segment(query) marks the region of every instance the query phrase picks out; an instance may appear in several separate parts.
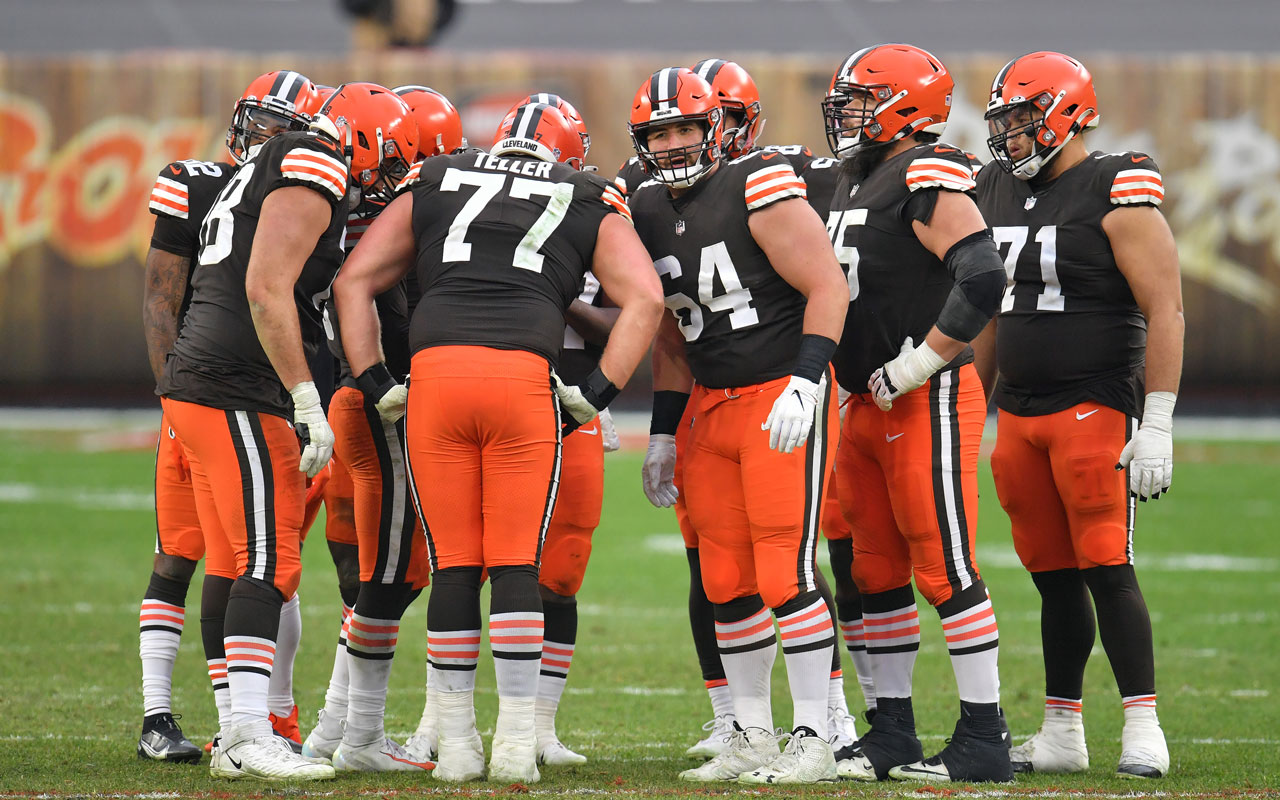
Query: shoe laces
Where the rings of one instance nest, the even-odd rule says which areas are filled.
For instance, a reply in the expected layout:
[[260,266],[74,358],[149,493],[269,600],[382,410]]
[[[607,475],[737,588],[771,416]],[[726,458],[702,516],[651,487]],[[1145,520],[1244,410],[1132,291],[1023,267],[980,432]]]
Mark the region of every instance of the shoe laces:
[[710,736],[714,736],[716,731],[730,731],[733,727],[734,715],[716,715],[701,726],[701,730],[709,732]]
[[837,706],[830,706],[828,710],[828,724],[829,736],[827,741],[834,746],[852,743],[856,737],[849,735],[847,731],[854,725],[853,717],[844,709]]

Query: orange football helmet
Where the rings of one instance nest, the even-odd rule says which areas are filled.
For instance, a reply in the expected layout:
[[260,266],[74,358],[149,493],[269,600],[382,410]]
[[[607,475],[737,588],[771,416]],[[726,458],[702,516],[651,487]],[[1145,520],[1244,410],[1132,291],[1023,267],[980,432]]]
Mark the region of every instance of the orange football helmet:
[[234,162],[242,165],[248,158],[249,149],[264,142],[276,134],[288,130],[305,130],[322,103],[315,85],[303,75],[294,71],[280,70],[264,74],[253,80],[234,106],[232,122],[227,132],[226,145]]
[[410,107],[417,125],[419,134],[419,151],[415,160],[437,155],[450,153],[466,145],[459,112],[444,94],[428,87],[419,85],[404,85],[391,90]]
[[335,91],[335,87],[326,85],[316,84],[317,94],[321,105],[329,99]]
[[[639,88],[634,98],[629,127],[634,148],[647,173],[660,182],[674,188],[688,188],[708,173],[720,157],[723,131],[723,113],[720,101],[709,83],[689,69],[670,67],[654,72]],[[702,127],[703,139],[695,145],[652,152],[649,147],[648,136],[651,129],[676,122],[694,122]],[[671,166],[673,158],[685,162],[679,166]],[[670,166],[660,167],[659,157]]]
[[583,142],[583,154],[584,160],[589,151],[592,140],[582,117],[575,107],[561,96],[553,93],[534,93],[524,98],[512,106],[508,113],[509,114],[520,106],[533,103],[540,103],[550,105],[556,108],[573,124]]
[[[992,134],[987,143],[995,161],[1003,169],[1024,180],[1032,178],[1072,139],[1084,130],[1098,125],[1097,99],[1090,73],[1079,61],[1061,53],[1044,51],[1018,57],[1006,64],[994,78],[985,116]],[[1008,139],[1024,135],[1032,137],[1034,144],[1030,155],[1014,160],[1008,149]]]
[[725,155],[730,158],[737,158],[754,150],[758,138],[763,131],[765,122],[761,115],[759,92],[753,79],[745,69],[735,62],[718,59],[703,59],[689,69],[708,82],[719,97],[725,120],[723,138]]
[[362,199],[378,203],[389,202],[399,181],[407,174],[419,148],[418,129],[409,106],[391,90],[377,84],[360,82],[340,85],[318,112],[313,127],[335,138],[342,147],[354,185],[360,188]]
[[531,103],[517,106],[508,113],[496,132],[490,154],[497,155],[516,153],[533,156],[544,161],[565,163],[577,170],[583,169],[584,163],[583,143],[578,130],[569,119],[554,106],[542,103]]
[[844,60],[834,74],[822,106],[828,140],[834,155],[843,158],[869,146],[887,143],[921,132],[941,135],[951,109],[954,81],[941,61],[923,49],[911,45],[894,43],[872,46],[853,53]]

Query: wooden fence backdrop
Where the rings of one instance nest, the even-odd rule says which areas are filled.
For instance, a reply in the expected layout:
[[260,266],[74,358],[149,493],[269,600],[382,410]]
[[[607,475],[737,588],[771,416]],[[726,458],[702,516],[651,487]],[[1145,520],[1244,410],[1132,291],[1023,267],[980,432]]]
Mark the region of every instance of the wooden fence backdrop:
[[[336,59],[283,55],[256,58],[215,53],[165,53],[51,59],[0,57],[0,401],[38,401],[56,390],[101,388],[141,393],[151,384],[140,327],[142,264],[152,224],[146,200],[156,172],[171,160],[190,157],[224,160],[223,136],[235,100],[253,76],[272,69],[291,67],[329,85],[348,80],[428,84],[450,96],[462,111],[467,135],[484,147],[509,103],[530,91],[558,91],[577,105],[593,134],[590,160],[609,176],[631,152],[625,125],[634,91],[651,71],[668,63],[638,56],[549,57],[512,53],[466,56],[394,54]],[[1092,150],[1146,150],[1163,169],[1167,193],[1165,211],[1178,238],[1183,270],[1187,328],[1185,387],[1220,392],[1223,398],[1276,397],[1280,390],[1280,231],[1280,58],[1182,57],[1132,60],[1111,56],[1085,57],[1098,87],[1102,125],[1088,140]],[[807,143],[819,155],[828,155],[818,104],[839,58],[761,56],[744,53],[735,56],[758,80],[766,119],[764,143]],[[987,158],[982,110],[990,80],[1004,57],[952,58],[958,96],[947,138]]]

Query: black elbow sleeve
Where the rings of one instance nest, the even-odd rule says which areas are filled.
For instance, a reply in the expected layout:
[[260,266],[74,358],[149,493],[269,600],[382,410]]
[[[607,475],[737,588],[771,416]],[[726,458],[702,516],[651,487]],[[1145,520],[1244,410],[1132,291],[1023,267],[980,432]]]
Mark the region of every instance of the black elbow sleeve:
[[936,321],[940,332],[959,341],[969,342],[985,328],[997,311],[1006,281],[1004,266],[989,230],[983,230],[965,237],[950,247],[944,259],[944,265],[953,278],[954,286]]

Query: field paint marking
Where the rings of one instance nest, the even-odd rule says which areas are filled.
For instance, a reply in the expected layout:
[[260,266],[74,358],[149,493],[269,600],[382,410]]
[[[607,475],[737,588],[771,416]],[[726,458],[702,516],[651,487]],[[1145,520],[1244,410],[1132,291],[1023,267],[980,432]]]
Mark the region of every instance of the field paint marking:
[[154,509],[154,493],[124,488],[116,489],[90,489],[82,487],[52,487],[21,483],[0,483],[0,503],[27,504],[70,504],[82,510],[149,511]]

